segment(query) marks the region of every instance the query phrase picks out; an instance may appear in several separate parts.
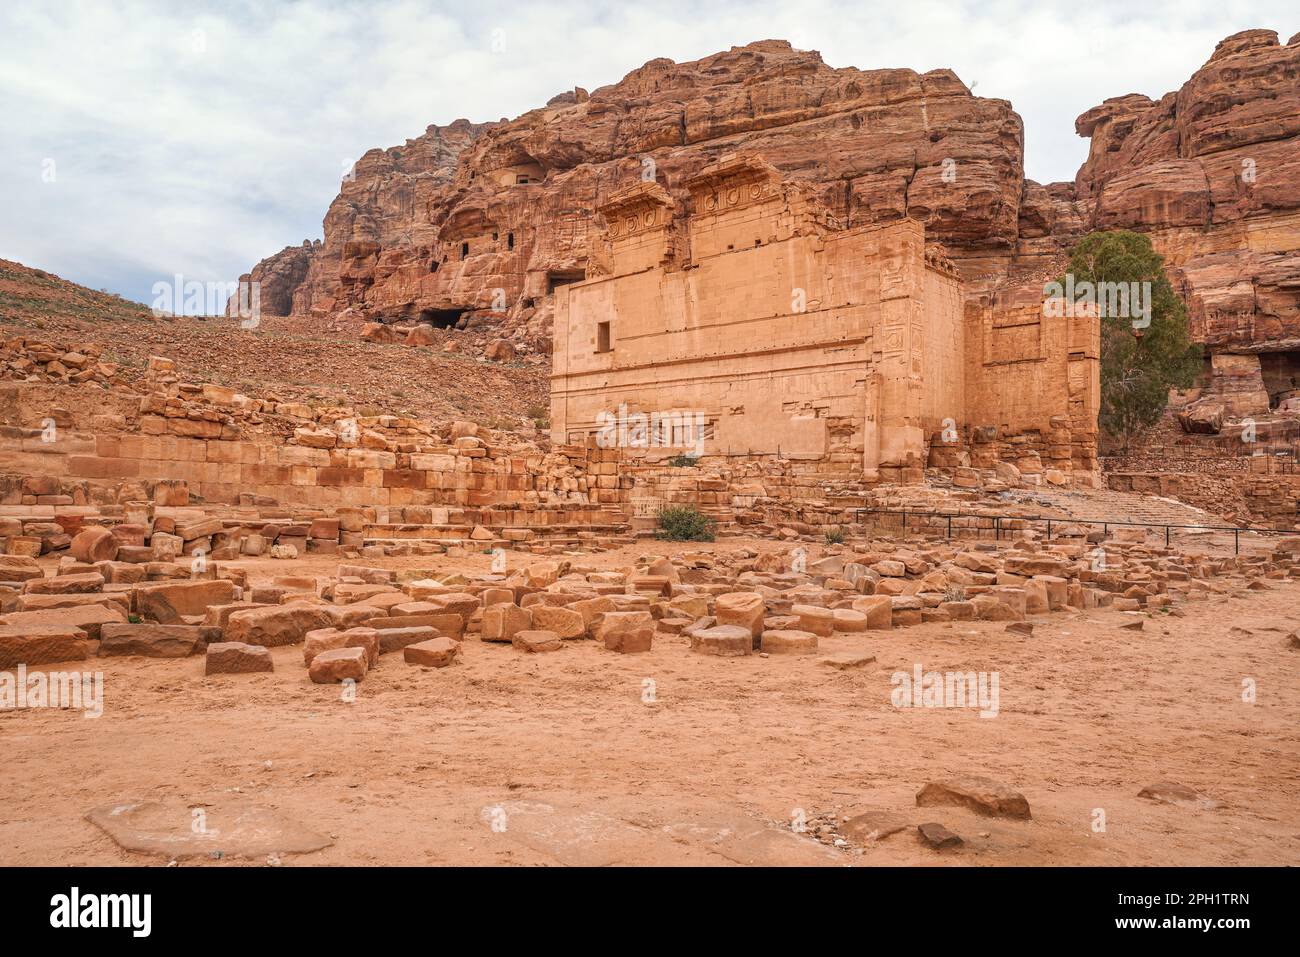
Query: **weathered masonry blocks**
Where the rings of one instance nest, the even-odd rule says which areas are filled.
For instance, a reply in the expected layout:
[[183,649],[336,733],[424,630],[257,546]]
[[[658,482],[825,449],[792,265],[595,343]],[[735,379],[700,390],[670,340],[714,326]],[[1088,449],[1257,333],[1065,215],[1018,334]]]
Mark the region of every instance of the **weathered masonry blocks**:
[[1039,301],[989,302],[968,298],[957,271],[914,220],[843,229],[806,186],[784,182],[769,164],[743,153],[706,168],[686,182],[690,200],[684,211],[658,183],[641,182],[614,194],[600,209],[607,225],[585,279],[557,289],[551,420],[553,441],[577,444],[601,435],[603,424],[622,414],[673,415],[674,435],[649,435],[643,447],[628,442],[625,451],[654,461],[690,450],[708,456],[816,462],[820,471],[876,482],[921,481],[925,467],[989,466],[982,457],[1022,459],[1029,451],[1068,480],[1093,485],[1098,389],[1098,327],[1094,317],[1045,318]]

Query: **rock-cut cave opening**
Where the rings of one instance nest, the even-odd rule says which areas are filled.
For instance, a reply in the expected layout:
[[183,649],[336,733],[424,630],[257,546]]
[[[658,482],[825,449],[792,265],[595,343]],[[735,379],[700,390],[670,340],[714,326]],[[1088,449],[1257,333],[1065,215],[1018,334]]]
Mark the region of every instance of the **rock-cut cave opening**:
[[457,308],[450,309],[426,309],[421,311],[419,315],[419,322],[428,324],[441,329],[451,329],[456,327],[463,315],[465,310]]

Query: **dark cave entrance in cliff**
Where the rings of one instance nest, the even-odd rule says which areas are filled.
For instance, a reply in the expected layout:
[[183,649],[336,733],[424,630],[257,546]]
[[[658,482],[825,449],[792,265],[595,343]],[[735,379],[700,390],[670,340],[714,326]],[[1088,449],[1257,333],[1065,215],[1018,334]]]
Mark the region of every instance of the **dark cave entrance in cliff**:
[[419,313],[419,322],[429,324],[436,328],[443,329],[453,329],[457,327],[461,320],[465,310],[461,309],[425,309]]
[[1268,393],[1270,407],[1275,410],[1283,400],[1300,398],[1300,352],[1293,351],[1260,354],[1261,373],[1264,386]]
[[552,271],[547,273],[547,293],[552,295],[558,287],[584,281],[586,277],[586,270],[567,270],[563,271]]

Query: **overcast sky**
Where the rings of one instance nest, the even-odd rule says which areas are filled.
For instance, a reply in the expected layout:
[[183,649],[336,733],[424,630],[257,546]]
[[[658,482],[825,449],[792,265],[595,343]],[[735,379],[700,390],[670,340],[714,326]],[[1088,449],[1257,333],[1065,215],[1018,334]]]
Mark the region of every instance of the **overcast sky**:
[[951,68],[979,95],[1009,99],[1025,121],[1027,175],[1042,182],[1072,179],[1087,150],[1072,128],[1076,116],[1106,98],[1136,91],[1155,98],[1180,86],[1226,35],[1252,28],[1276,29],[1284,42],[1300,29],[1296,0],[1121,0],[926,2],[918,0],[615,3],[557,0],[543,3],[309,0],[290,2],[151,0],[2,0],[0,20],[0,255],[148,303],[153,283],[179,273],[189,280],[228,282],[285,245],[322,237],[321,220],[347,166],[370,147],[398,145],[434,123],[514,117],[577,85],[595,90],[657,56],[685,61],[758,39],[785,38],[798,48],[818,50],[831,66]]

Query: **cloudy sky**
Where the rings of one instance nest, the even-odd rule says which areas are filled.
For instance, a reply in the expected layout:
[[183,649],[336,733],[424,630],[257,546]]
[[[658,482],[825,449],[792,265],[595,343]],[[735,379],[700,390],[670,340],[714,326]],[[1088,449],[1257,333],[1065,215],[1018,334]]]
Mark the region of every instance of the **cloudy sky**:
[[777,2],[551,0],[536,3],[418,0],[215,0],[4,0],[0,14],[0,255],[148,303],[154,283],[179,273],[187,280],[228,282],[282,246],[322,236],[321,220],[347,166],[368,148],[393,145],[462,116],[479,121],[519,115],[567,88],[605,86],[654,56],[686,61],[757,39],[786,38],[799,48],[819,50],[831,66],[951,68],[979,95],[1009,99],[1025,121],[1027,175],[1042,182],[1072,178],[1087,149],[1073,131],[1074,117],[1108,97],[1139,91],[1155,98],[1181,85],[1226,35],[1250,28],[1276,29],[1284,42],[1300,29],[1296,0],[1069,0]]

